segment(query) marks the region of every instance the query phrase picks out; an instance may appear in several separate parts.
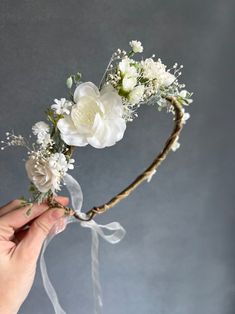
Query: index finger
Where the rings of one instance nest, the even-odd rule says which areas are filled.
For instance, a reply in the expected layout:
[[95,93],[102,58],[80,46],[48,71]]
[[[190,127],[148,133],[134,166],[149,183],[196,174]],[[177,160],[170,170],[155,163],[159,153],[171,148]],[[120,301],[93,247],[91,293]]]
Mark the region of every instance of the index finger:
[[[6,238],[10,239],[13,235],[16,230],[22,227],[40,215],[48,209],[49,209],[49,207],[47,203],[41,203],[39,204],[33,204],[32,208],[31,213],[32,214],[28,215],[28,212],[30,208],[30,205],[26,205],[21,207],[17,209],[17,208],[11,211],[0,217],[0,237],[6,239]],[[60,197],[60,203],[65,206],[68,202],[67,198]]]

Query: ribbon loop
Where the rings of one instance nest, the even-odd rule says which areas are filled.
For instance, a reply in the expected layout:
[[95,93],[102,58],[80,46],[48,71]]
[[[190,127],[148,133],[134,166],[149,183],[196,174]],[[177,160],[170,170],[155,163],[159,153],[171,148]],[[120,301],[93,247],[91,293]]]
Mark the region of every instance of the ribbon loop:
[[[118,222],[112,222],[105,225],[101,225],[97,224],[93,219],[89,221],[81,221],[80,224],[83,227],[91,229],[92,236],[91,255],[91,267],[93,287],[94,298],[95,304],[95,314],[101,314],[103,305],[102,298],[102,291],[100,283],[99,272],[99,262],[98,258],[99,242],[99,236],[101,237],[109,243],[115,244],[121,241],[125,235],[126,231]],[[56,314],[66,314],[59,302],[57,294],[49,278],[46,265],[44,256],[46,248],[55,235],[64,230],[58,229],[54,228],[55,233],[51,235],[44,243],[40,259],[40,266],[43,282],[44,287],[47,294],[52,303]],[[66,174],[64,177],[64,182],[70,194],[71,198],[72,205],[74,209],[80,216],[85,218],[86,214],[81,212],[82,204],[83,200],[83,196],[81,188],[78,182],[70,175]],[[72,216],[68,218],[67,223],[79,222]],[[103,231],[106,230],[111,231],[111,233],[107,234]]]

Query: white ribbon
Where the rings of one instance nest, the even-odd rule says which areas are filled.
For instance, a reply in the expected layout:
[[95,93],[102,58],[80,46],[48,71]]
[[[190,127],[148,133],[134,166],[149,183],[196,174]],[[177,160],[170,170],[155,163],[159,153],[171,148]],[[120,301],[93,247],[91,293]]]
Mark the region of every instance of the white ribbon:
[[[99,236],[100,236],[109,243],[114,244],[120,242],[125,235],[125,231],[123,227],[117,222],[113,222],[105,225],[99,225],[93,220],[87,222],[83,221],[80,222],[81,226],[91,229],[92,236],[91,257],[91,267],[93,287],[94,298],[95,304],[95,314],[101,314],[103,305],[102,298],[102,291],[100,283],[99,272],[99,262],[98,258],[99,242]],[[51,301],[54,308],[55,314],[66,314],[59,302],[57,294],[49,278],[45,261],[44,254],[46,249],[48,245],[55,235],[62,231],[65,228],[57,226],[50,236],[45,240],[42,250],[40,260],[40,266],[44,288],[48,296]],[[86,214],[81,212],[81,209],[83,200],[83,196],[81,188],[78,182],[70,175],[66,174],[64,178],[64,182],[70,194],[73,208],[81,217],[86,217]],[[66,223],[78,222],[78,220],[73,217],[69,217]],[[111,231],[113,232],[109,234],[105,234],[104,229]]]

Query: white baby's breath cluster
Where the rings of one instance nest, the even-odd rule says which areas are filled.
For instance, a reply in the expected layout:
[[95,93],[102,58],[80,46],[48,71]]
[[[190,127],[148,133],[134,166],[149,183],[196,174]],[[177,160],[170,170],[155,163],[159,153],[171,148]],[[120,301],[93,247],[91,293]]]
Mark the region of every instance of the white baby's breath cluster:
[[[113,53],[98,87],[92,82],[81,82],[81,76],[79,72],[68,77],[66,82],[69,92],[69,98],[54,99],[54,102],[47,111],[47,117],[48,123],[40,121],[33,125],[32,132],[36,138],[36,142],[31,144],[22,135],[6,132],[6,141],[2,141],[2,150],[10,146],[22,146],[28,149],[28,158],[26,162],[26,170],[31,183],[30,191],[32,192],[33,201],[40,201],[60,190],[63,178],[67,171],[74,168],[74,161],[72,153],[74,147],[90,145],[99,149],[112,146],[123,138],[127,123],[137,117],[137,110],[140,106],[148,104],[156,105],[159,111],[166,107],[167,112],[174,113],[173,107],[167,99],[174,96],[182,106],[184,124],[190,116],[183,107],[189,105],[192,101],[192,94],[185,90],[185,85],[178,82],[183,66],[176,63],[169,70],[161,59],[153,55],[149,58],[137,60],[134,56],[143,52],[143,47],[141,41],[133,40],[129,44],[131,48],[129,52],[119,49]],[[176,137],[172,150],[178,149],[180,145]]]

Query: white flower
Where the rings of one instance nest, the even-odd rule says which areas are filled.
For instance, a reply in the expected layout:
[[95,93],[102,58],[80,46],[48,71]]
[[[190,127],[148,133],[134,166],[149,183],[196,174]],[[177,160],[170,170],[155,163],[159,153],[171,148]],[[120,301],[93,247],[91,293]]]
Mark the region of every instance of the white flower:
[[42,158],[38,159],[34,159],[33,156],[27,160],[25,165],[28,176],[31,181],[36,187],[40,192],[45,193],[49,191],[51,189],[54,193],[54,191],[59,189],[60,177],[58,173],[54,173],[49,164],[47,160]]
[[144,92],[145,88],[144,85],[139,85],[135,87],[134,88],[130,93],[128,97],[129,97],[129,102],[134,105],[140,102],[142,99]]
[[99,92],[98,88],[91,82],[87,82],[79,85],[74,92],[74,100],[76,104],[71,108],[71,113],[58,121],[58,128],[61,133],[61,137],[66,144],[76,146],[84,146],[89,144],[97,148],[102,148],[113,145],[122,138],[126,128],[126,123],[122,116],[123,116],[123,107],[121,98],[114,89],[109,86],[104,88]]
[[72,103],[65,99],[66,98],[61,98],[60,100],[56,99],[54,99],[55,104],[54,104],[50,107],[58,114],[69,114],[70,112],[70,108],[71,110]]
[[183,108],[181,109],[183,113],[183,117],[182,120],[183,124],[186,124],[186,121],[190,118],[190,114],[184,111],[186,110]]
[[48,124],[42,121],[38,122],[32,127],[33,134],[37,136],[37,142],[38,144],[42,144],[45,142],[43,141],[48,142],[48,136],[50,137],[49,134],[48,134],[50,129]]
[[35,125],[34,124],[32,128],[34,136],[35,135],[37,135],[41,133],[42,134],[47,134],[49,131],[49,125],[46,123],[42,121],[39,121],[41,122],[37,122]]
[[29,159],[27,160],[25,165],[28,176],[31,181],[36,187],[40,192],[45,193],[51,190],[54,194],[56,190],[60,190],[60,186],[61,180],[65,174],[69,170],[67,169],[72,169],[71,164],[75,161],[71,158],[68,163],[65,156],[63,153],[55,153],[48,158],[42,157],[44,156],[39,156],[31,155]]
[[124,91],[128,92],[132,90],[133,90],[133,89],[137,83],[137,79],[136,77],[132,77],[124,76],[123,80],[122,81],[122,87]]
[[138,53],[144,52],[143,51],[143,47],[141,42],[136,40],[133,40],[129,43],[133,51],[133,52]]
[[141,63],[143,70],[143,76],[148,79],[152,80],[156,78],[159,74],[159,72],[164,71],[165,71],[165,66],[162,64],[158,62],[155,62],[152,58],[148,58],[143,61],[141,61]]
[[50,135],[51,134],[45,134],[45,136],[44,136],[42,140],[42,138],[38,138],[37,142],[42,145],[40,146],[43,148],[45,148],[49,145],[53,145],[53,141]]
[[118,67],[122,75],[128,77],[137,77],[138,75],[137,69],[131,63],[135,62],[132,60],[127,57],[126,57],[122,59],[122,60],[118,65]]
[[190,98],[189,97],[193,94],[191,94],[186,90],[181,90],[181,93],[180,91],[179,95],[182,99],[181,98],[181,103],[184,105],[188,105],[192,103],[194,101]]
[[141,63],[143,70],[143,76],[148,79],[153,80],[155,79],[159,86],[168,86],[172,84],[175,79],[175,76],[172,74],[166,71],[166,66],[162,63],[160,59],[156,62],[151,58],[148,58],[141,62]]
[[163,71],[163,73],[159,75],[159,80],[161,85],[165,86],[169,86],[175,81],[176,77],[172,74],[171,73],[166,71],[165,74]]
[[180,143],[178,141],[179,137],[177,136],[171,148],[173,152],[174,150],[174,152],[180,147]]

